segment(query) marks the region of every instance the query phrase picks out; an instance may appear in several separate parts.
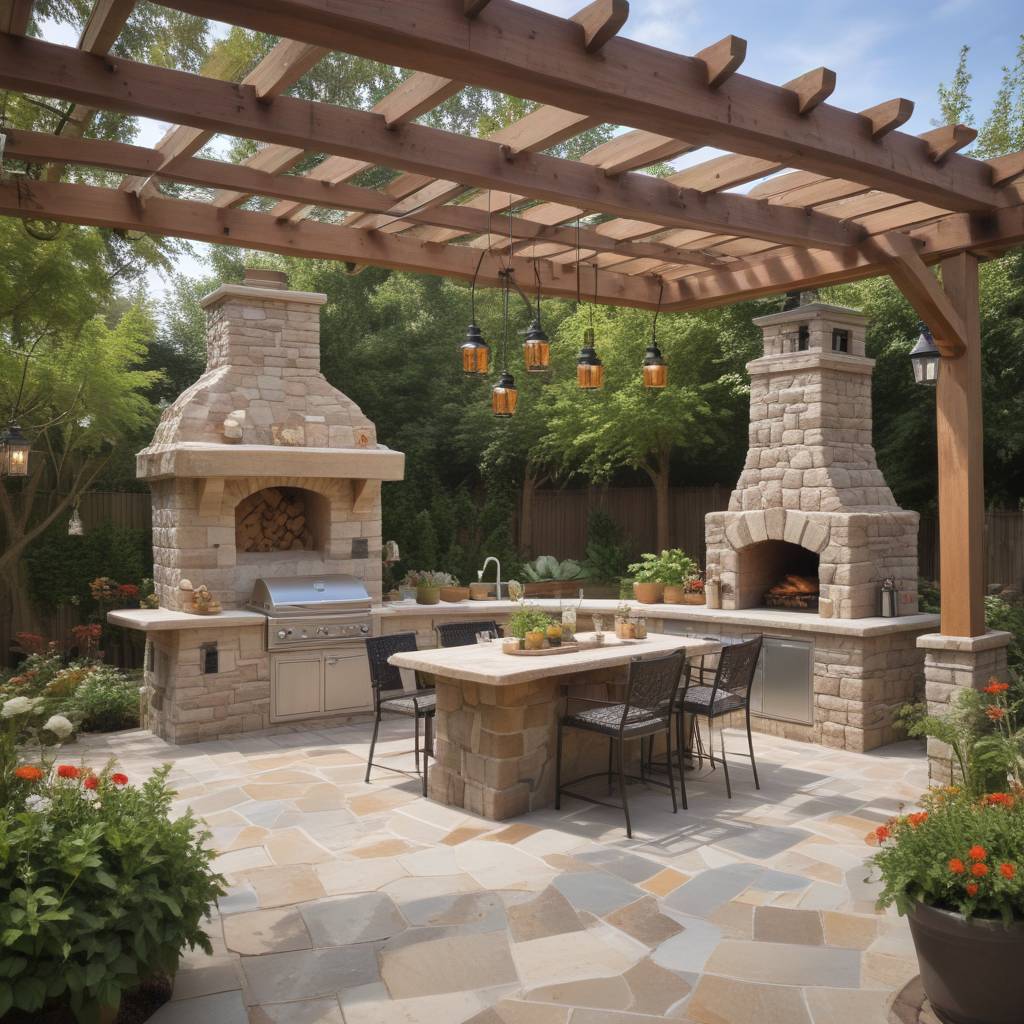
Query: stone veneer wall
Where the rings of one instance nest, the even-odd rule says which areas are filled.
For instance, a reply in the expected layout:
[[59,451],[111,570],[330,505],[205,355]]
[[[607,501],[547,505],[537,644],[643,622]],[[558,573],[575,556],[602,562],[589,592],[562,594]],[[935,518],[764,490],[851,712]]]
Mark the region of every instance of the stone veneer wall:
[[[887,575],[897,578],[908,593],[916,588],[918,514],[899,508],[876,463],[872,441],[871,378],[874,362],[864,356],[864,317],[854,311],[819,303],[756,319],[763,330],[765,355],[746,365],[751,377],[749,446],[744,468],[731,496],[729,510],[706,516],[707,571],[721,576],[724,608],[736,608],[760,604],[743,585],[744,550],[767,540],[782,540],[802,546],[820,555],[821,613],[824,617],[859,618],[878,614],[880,583]],[[832,331],[837,329],[849,332],[849,352],[832,352]],[[798,327],[807,327],[807,350],[796,350]],[[901,608],[905,613],[917,610],[912,600]]]
[[[929,714],[941,714],[946,712],[960,689],[980,689],[992,679],[1007,680],[1007,647],[1011,637],[1009,633],[1001,631],[990,631],[978,637],[955,637],[938,634],[927,634],[918,638],[918,647],[925,652],[925,693]],[[928,738],[928,746],[930,783],[934,785],[947,785],[954,781],[951,749],[940,740]]]

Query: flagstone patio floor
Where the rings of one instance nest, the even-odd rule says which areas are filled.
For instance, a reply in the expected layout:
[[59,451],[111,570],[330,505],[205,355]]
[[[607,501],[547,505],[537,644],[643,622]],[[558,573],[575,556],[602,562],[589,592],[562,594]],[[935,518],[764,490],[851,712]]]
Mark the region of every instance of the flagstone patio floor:
[[[927,784],[923,747],[911,742],[861,755],[756,735],[762,789],[755,791],[749,769],[735,768],[732,800],[726,800],[722,772],[688,772],[689,810],[674,815],[665,789],[630,786],[634,838],[626,839],[621,812],[566,798],[561,807],[498,824],[425,800],[414,780],[382,770],[363,783],[370,725],[361,723],[322,731],[293,729],[175,748],[143,731],[85,737],[77,746],[93,767],[113,756],[136,781],[162,762],[170,762],[180,808],[190,805],[209,825],[230,890],[209,926],[215,954],[187,953],[176,979],[173,999],[151,1019],[156,1024],[641,1024],[661,1020],[717,1024],[887,1024],[896,994],[918,973],[906,922],[873,908],[877,886],[866,880],[864,834],[917,797]],[[377,755],[408,767],[409,723],[385,723]],[[727,734],[737,750],[745,737]]]

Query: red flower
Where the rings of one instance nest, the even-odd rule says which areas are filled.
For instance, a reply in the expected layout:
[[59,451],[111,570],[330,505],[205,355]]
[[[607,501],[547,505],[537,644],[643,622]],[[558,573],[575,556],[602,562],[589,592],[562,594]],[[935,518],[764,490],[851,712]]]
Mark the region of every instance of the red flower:
[[1005,714],[1005,711],[1002,707],[992,706],[986,709],[985,713],[987,717],[994,721],[997,721],[1003,718]]
[[94,775],[90,775],[84,780],[83,785],[86,789],[93,790],[98,788],[99,781],[98,777]]
[[912,828],[916,828],[928,819],[928,812],[918,812],[908,815],[908,821]]
[[969,897],[973,897],[977,895],[979,890],[978,884],[971,882],[966,885],[966,891]]
[[1013,806],[1014,802],[1014,797],[1007,793],[990,793],[983,798],[983,802],[991,806],[1003,806],[1008,808]]
[[140,592],[139,587],[133,584],[127,583],[125,584],[121,584],[118,589],[121,596],[128,598],[137,598]]
[[989,867],[985,863],[977,862],[971,865],[971,873],[973,876],[978,878],[987,876],[989,872]]
[[958,858],[951,858],[948,863],[948,867],[951,872],[958,875],[963,874],[966,869],[964,862]]
[[1016,871],[1015,866],[1011,863],[1003,863],[999,865],[999,870],[1002,876],[1007,879],[1011,879],[1015,877]]
[[60,778],[71,779],[76,779],[80,777],[81,773],[77,767],[65,764],[57,767],[57,774]]
[[983,689],[984,693],[994,695],[1005,692],[1010,689],[1010,684],[993,680]]
[[120,773],[113,773],[111,776],[111,781],[117,785],[121,786],[125,785],[129,782],[127,775]]
[[17,768],[14,773],[18,778],[28,781],[38,781],[43,778],[43,772],[37,767],[29,765],[24,765]]
[[977,861],[984,860],[987,856],[987,852],[982,846],[975,844],[969,849],[968,854],[971,859]]

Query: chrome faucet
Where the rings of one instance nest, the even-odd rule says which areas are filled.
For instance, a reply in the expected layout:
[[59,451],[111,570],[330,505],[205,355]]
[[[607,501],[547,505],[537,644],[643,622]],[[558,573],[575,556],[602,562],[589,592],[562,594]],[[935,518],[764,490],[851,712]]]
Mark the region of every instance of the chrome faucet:
[[496,599],[501,600],[501,565],[499,559],[494,556],[489,556],[485,561],[482,568],[478,572],[478,581],[482,581],[482,577],[490,562],[494,562],[496,566]]

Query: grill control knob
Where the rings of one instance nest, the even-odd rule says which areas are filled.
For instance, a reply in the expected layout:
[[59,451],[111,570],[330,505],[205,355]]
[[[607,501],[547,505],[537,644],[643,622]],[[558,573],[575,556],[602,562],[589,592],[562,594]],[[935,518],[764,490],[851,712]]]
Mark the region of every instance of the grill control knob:
[[364,624],[360,626],[360,631],[363,633],[369,633],[370,629],[368,625]]
[[285,639],[293,632],[289,629],[279,629],[277,632],[277,638],[281,640]]
[[329,635],[329,628],[326,626],[319,626],[316,630],[316,635],[325,637]]

